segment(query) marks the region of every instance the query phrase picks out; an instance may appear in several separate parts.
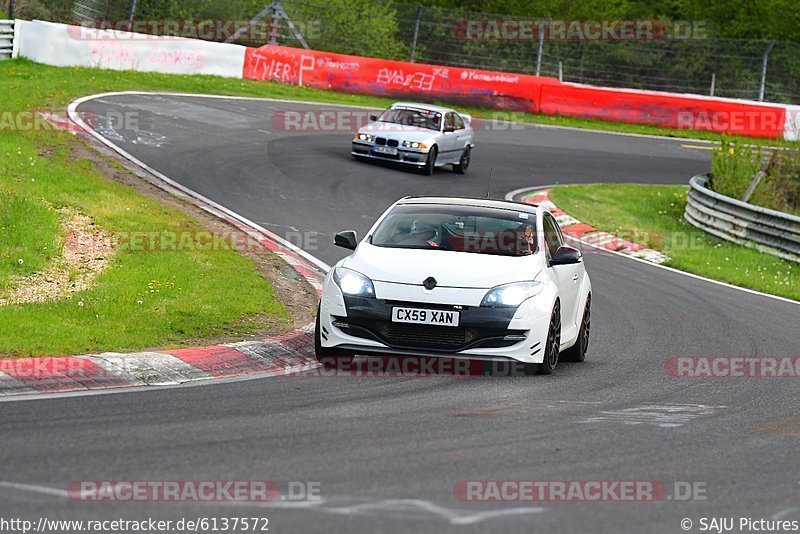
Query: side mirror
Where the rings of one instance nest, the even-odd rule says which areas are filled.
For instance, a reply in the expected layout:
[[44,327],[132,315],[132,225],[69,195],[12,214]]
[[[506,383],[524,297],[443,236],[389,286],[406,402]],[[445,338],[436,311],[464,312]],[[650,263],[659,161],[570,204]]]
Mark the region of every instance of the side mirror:
[[334,239],[334,244],[338,246],[352,250],[356,249],[358,242],[356,231],[348,230],[335,234]]
[[369,120],[372,121],[377,121],[378,119],[378,115],[376,114],[370,114],[369,116]]
[[577,249],[569,246],[563,245],[557,249],[557,250],[552,256],[550,262],[551,266],[560,265],[576,264],[581,262],[582,256],[581,252]]

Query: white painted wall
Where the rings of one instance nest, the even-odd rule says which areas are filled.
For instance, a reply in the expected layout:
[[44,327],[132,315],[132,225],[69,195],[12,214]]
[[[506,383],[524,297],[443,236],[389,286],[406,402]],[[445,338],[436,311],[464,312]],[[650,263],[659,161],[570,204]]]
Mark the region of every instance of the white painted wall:
[[176,74],[205,74],[241,78],[244,62],[245,46],[182,38],[162,37],[110,30],[87,30],[80,27],[40,21],[17,21],[15,43],[18,55],[40,63],[56,66],[79,66],[119,70],[130,70]]

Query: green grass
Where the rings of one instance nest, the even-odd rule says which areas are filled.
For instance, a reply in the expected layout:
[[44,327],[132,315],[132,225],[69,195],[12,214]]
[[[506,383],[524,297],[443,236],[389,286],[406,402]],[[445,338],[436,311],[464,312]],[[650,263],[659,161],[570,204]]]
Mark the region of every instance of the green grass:
[[[43,203],[22,193],[18,194],[8,190],[0,190],[0,291],[7,288],[11,277],[15,275],[27,275],[43,269],[49,261],[58,256],[62,239],[61,230],[56,212]],[[5,166],[0,161],[0,167],[5,173]]]
[[793,299],[800,300],[800,265],[741,246],[711,237],[685,222],[683,218],[687,186],[615,184],[593,184],[594,185],[558,186],[552,190],[550,196],[554,203],[567,213],[600,230],[610,232],[663,252],[671,258],[667,265],[682,270],[740,286]]
[[[243,334],[264,325],[253,318],[286,325],[290,319],[283,305],[275,300],[270,285],[257,271],[252,261],[234,251],[183,251],[119,251],[112,257],[110,266],[99,275],[93,287],[56,302],[0,306],[0,356],[73,354],[104,350],[134,350],[157,346],[175,346],[223,334]],[[111,232],[202,232],[205,228],[180,211],[144,196],[130,187],[103,177],[92,161],[76,158],[70,148],[73,136],[59,132],[24,132],[0,131],[0,292],[14,275],[38,272],[59,253],[63,237],[57,209],[67,206],[93,218],[98,227]],[[77,81],[81,75],[68,69],[45,69],[28,62],[0,61],[0,105],[7,110],[28,110],[115,85],[110,75],[105,82]],[[116,73],[115,78],[125,79],[127,74]],[[118,80],[116,86],[133,87]]]

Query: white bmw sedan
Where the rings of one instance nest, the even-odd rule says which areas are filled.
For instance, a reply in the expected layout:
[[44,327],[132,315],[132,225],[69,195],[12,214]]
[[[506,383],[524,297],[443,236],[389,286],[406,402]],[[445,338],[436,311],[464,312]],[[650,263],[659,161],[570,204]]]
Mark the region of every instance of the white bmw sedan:
[[584,361],[588,345],[590,329],[591,284],[580,251],[567,245],[555,219],[544,207],[499,200],[437,197],[406,197],[393,204],[377,221],[360,243],[352,230],[337,233],[334,243],[354,251],[331,269],[325,279],[316,323],[315,340],[317,358],[324,364],[348,362],[357,354],[437,355],[522,362],[527,370],[549,375],[560,360]]
[[358,130],[352,142],[351,155],[357,159],[375,159],[393,162],[417,168],[427,175],[433,174],[434,168],[450,165],[456,173],[462,174],[467,171],[471,158],[471,152],[475,147],[473,140],[474,134],[471,124],[471,116],[448,108],[420,103],[398,102],[379,115],[370,116],[371,122]]

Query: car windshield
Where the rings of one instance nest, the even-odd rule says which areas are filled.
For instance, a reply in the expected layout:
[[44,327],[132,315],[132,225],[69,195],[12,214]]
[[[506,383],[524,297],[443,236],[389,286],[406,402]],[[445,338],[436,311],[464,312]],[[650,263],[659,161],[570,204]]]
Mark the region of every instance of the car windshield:
[[398,124],[406,126],[414,126],[439,131],[442,123],[442,117],[440,113],[432,111],[402,108],[392,108],[383,112],[377,120],[383,122]]
[[408,204],[396,206],[383,220],[372,235],[371,244],[378,247],[444,250],[483,254],[518,256],[530,255],[536,251],[536,241],[535,214],[520,210],[469,206]]

